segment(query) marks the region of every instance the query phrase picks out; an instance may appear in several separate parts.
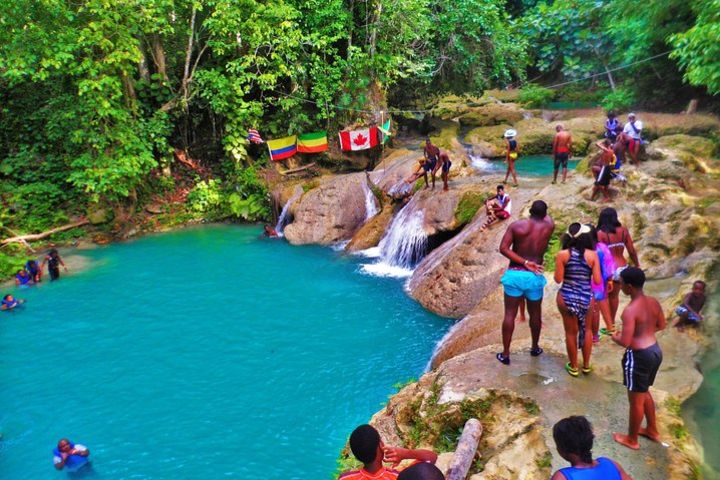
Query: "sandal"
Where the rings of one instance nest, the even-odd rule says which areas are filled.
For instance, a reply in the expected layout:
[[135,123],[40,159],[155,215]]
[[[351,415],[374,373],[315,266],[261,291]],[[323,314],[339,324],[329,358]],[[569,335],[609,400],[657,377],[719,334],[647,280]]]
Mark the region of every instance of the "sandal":
[[580,373],[578,369],[572,367],[570,363],[569,362],[565,364],[565,369],[568,374],[573,377],[578,377]]
[[542,354],[544,351],[541,347],[537,347],[530,350],[530,355],[534,357],[536,357]]
[[616,334],[614,325],[611,329],[604,328],[604,327],[599,330],[599,333],[603,335],[608,335],[606,336],[613,335],[615,332]]
[[509,356],[505,357],[502,353],[497,353],[496,355],[496,359],[500,362],[505,365],[509,365],[510,363],[510,358]]
[[583,366],[582,369],[582,373],[587,375],[588,374],[592,373],[593,369],[592,365],[588,366]]

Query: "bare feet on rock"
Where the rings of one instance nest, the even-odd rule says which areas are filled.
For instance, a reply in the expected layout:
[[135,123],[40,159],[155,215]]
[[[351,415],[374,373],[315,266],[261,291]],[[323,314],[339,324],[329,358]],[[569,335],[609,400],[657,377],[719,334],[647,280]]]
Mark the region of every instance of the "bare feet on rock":
[[614,440],[618,443],[626,447],[635,450],[639,450],[640,446],[638,442],[631,442],[629,436],[615,432],[612,435]]
[[640,428],[639,432],[638,433],[639,435],[649,439],[650,440],[659,443],[663,443],[661,440],[659,433],[655,431],[653,432],[646,428]]

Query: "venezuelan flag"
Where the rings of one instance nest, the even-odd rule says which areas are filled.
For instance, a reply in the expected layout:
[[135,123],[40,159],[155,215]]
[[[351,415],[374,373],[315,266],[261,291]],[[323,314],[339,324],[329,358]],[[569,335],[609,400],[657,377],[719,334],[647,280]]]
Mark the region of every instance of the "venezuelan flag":
[[268,140],[267,143],[271,158],[274,161],[279,161],[290,157],[297,153],[297,135],[291,136],[273,140]]
[[328,146],[327,135],[325,131],[299,135],[297,143],[298,145],[297,151],[301,153],[319,153],[328,150]]

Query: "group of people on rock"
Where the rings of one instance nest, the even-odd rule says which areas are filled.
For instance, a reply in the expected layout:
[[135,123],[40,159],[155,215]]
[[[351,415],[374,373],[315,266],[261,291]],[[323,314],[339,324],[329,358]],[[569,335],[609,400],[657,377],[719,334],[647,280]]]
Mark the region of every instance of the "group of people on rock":
[[[600,332],[610,336],[611,340],[626,349],[622,358],[623,382],[627,389],[630,408],[628,434],[614,433],[613,437],[618,443],[633,449],[639,449],[638,436],[644,436],[659,443],[660,436],[656,426],[654,401],[649,391],[662,362],[662,352],[654,334],[666,327],[666,319],[658,300],[644,293],[645,278],[629,230],[618,221],[617,211],[606,207],[600,214],[597,225],[573,223],[561,237],[562,248],[555,257],[554,281],[561,285],[555,301],[563,321],[568,359],[564,369],[572,377],[593,373],[591,359],[593,344],[600,341]],[[501,280],[504,290],[504,317],[502,325],[503,351],[496,354],[497,361],[510,366],[510,347],[518,310],[527,305],[531,335],[530,355],[535,357],[544,353],[539,343],[542,324],[541,308],[546,280],[544,274],[544,259],[555,225],[548,214],[545,202],[538,200],[531,205],[530,218],[515,221],[509,225],[500,243],[500,252],[511,262]],[[705,299],[704,282],[698,280],[677,310],[679,326],[700,321]],[[618,310],[620,290],[632,300],[622,313],[623,326],[621,331],[616,330],[615,321]],[[604,318],[606,328],[599,330],[599,316]],[[634,266],[629,266],[625,256],[626,249]],[[578,349],[582,351],[582,365],[578,358]],[[640,428],[644,418],[647,427]]]
[[[350,436],[349,441],[350,450],[355,458],[363,464],[361,468],[344,472],[339,476],[339,480],[445,480],[442,471],[435,465],[438,455],[434,451],[423,449],[408,449],[384,445],[379,433],[373,426],[365,424],[357,427]],[[608,480],[627,480],[632,479],[618,462],[605,457],[593,458],[592,451],[595,437],[590,422],[583,416],[571,416],[558,421],[553,428],[553,437],[557,450],[561,457],[570,463],[569,467],[562,468],[554,473],[551,480],[597,479]],[[405,460],[413,460],[410,464],[401,470],[397,467]],[[392,464],[389,468],[382,463]]]
[[423,151],[423,156],[419,161],[419,165],[416,171],[404,182],[411,184],[423,176],[425,183],[425,189],[429,188],[428,174],[430,174],[432,182],[432,189],[435,190],[436,176],[437,172],[441,171],[441,178],[443,182],[443,191],[448,191],[448,179],[449,173],[452,163],[447,152],[443,152],[427,137]]
[[[43,272],[47,263],[48,271],[51,281],[57,280],[60,276],[60,265],[67,271],[67,267],[56,249],[52,248],[44,257],[41,264],[35,259],[29,259],[26,263],[23,268],[18,270],[13,278],[16,286],[21,288],[25,288],[42,282]],[[5,294],[0,301],[0,310],[7,311],[11,311],[23,304],[26,300],[16,298],[11,294]]]

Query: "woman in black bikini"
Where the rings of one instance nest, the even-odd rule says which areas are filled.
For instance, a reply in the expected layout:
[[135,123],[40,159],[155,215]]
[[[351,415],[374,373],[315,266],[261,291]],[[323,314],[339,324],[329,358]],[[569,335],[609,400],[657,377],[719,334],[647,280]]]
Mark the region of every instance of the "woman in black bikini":
[[[613,208],[606,208],[601,211],[597,226],[598,241],[605,243],[612,254],[616,266],[616,270],[612,279],[607,281],[608,301],[609,301],[612,324],[614,327],[618,310],[620,289],[618,288],[613,288],[613,281],[617,282],[621,271],[628,267],[628,263],[623,253],[626,248],[633,266],[640,267],[637,253],[635,249],[633,241],[627,228],[622,226],[618,219],[616,210]],[[614,333],[601,328],[601,333],[606,334]]]

